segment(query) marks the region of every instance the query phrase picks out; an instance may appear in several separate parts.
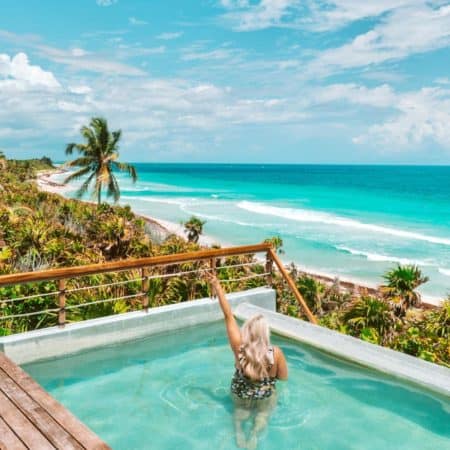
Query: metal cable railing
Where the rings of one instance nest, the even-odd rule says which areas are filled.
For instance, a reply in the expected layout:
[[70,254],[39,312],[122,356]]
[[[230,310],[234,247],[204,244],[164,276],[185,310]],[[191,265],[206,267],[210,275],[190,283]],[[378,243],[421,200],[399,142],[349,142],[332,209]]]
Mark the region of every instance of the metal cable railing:
[[[268,243],[251,246],[206,250],[197,252],[146,258],[70,268],[64,268],[38,272],[0,276],[0,287],[15,284],[20,285],[35,282],[54,280],[58,282],[58,290],[13,298],[0,299],[0,324],[6,320],[25,318],[46,314],[58,313],[58,324],[63,327],[66,322],[66,312],[95,305],[114,302],[124,300],[141,299],[141,307],[144,311],[148,311],[149,301],[150,281],[156,279],[166,279],[176,277],[184,277],[205,272],[213,272],[218,273],[220,278],[223,271],[231,269],[244,269],[244,273],[229,273],[233,277],[221,279],[222,284],[237,283],[253,279],[266,278],[268,286],[272,284],[273,261],[277,264],[278,268],[297,298],[304,308],[311,321],[315,322],[315,318],[311,314],[296,288],[277,256]],[[131,271],[140,269],[140,276],[124,280],[85,286],[67,287],[67,281],[75,280],[92,275]],[[39,311],[24,312],[8,314],[8,309],[14,306],[18,302],[23,301],[22,308],[26,307],[27,301],[43,299],[54,295],[57,307],[44,309]],[[73,304],[68,304],[67,300],[74,301],[73,294],[104,290],[107,295],[113,287],[122,290],[113,296],[86,302],[78,299],[79,303]],[[266,252],[266,262],[255,260],[223,265],[217,265],[218,259],[225,257],[251,255],[260,252]],[[191,270],[179,270],[175,272],[151,274],[149,269],[180,265],[188,263],[203,263],[203,267],[197,267]],[[126,293],[131,283],[139,283],[139,292]],[[258,266],[264,266],[264,272],[250,272],[246,269]],[[1,315],[2,308],[7,315]]]

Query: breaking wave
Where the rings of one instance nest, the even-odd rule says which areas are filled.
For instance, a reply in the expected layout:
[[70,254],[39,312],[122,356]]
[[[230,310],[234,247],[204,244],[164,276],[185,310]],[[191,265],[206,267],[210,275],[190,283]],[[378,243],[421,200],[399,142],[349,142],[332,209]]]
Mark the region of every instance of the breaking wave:
[[450,246],[450,239],[442,237],[433,236],[386,226],[367,223],[327,213],[304,209],[289,208],[277,207],[255,202],[245,201],[241,201],[236,205],[240,208],[254,213],[275,216],[300,222],[319,223],[333,225],[340,227],[348,228],[389,235],[407,239],[423,241],[429,242],[435,244]]

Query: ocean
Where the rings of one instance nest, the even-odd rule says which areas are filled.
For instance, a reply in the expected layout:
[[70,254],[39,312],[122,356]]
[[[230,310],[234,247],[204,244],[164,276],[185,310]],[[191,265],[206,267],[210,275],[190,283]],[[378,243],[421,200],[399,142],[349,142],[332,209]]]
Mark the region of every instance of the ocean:
[[206,221],[203,232],[224,244],[239,245],[257,243],[271,236],[281,236],[284,243],[283,261],[293,262],[310,271],[334,276],[364,284],[376,285],[382,283],[382,274],[397,264],[417,264],[431,280],[419,290],[425,297],[442,298],[450,294],[450,166],[397,166],[218,164],[159,164],[135,163],[140,178],[134,186],[125,176],[119,175],[122,204],[130,204],[136,212],[179,223],[194,215]]

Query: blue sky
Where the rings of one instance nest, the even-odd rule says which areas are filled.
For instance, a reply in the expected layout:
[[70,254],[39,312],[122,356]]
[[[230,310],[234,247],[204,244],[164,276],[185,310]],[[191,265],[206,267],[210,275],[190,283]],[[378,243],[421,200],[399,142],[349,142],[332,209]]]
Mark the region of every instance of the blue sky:
[[450,2],[437,0],[152,0],[80,0],[73,2],[54,0],[2,0],[0,24],[0,147],[10,157],[27,157],[45,154],[57,160],[64,159],[64,144],[79,139],[79,128],[93,116],[106,116],[112,129],[122,128],[121,159],[131,161],[354,163],[450,164]]

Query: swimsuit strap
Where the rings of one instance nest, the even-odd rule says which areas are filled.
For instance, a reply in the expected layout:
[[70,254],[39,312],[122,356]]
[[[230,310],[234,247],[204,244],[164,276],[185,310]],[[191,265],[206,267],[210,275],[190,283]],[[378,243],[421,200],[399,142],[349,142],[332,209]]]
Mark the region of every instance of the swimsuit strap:
[[274,350],[273,346],[270,346],[268,349],[269,368],[269,371],[273,366],[275,361],[274,360]]

